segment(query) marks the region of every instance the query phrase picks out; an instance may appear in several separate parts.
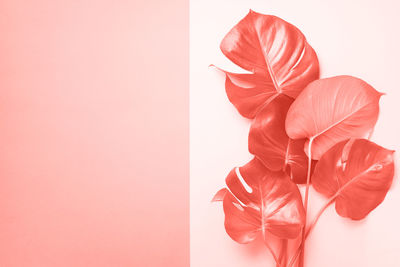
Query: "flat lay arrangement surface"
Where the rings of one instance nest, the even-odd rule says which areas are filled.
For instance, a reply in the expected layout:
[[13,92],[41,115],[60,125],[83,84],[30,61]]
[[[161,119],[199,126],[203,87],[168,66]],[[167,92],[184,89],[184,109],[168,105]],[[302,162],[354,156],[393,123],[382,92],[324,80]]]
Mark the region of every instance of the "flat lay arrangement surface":
[[[214,21],[201,25],[200,16],[196,17],[196,9],[206,8],[207,3],[193,3],[191,11],[191,247],[191,263],[196,267],[205,262],[196,256],[213,254],[215,267],[223,262],[224,254],[229,266],[266,266],[339,266],[374,266],[374,262],[384,262],[384,266],[394,266],[398,263],[390,244],[399,238],[399,234],[382,233],[382,225],[370,220],[400,220],[393,210],[399,197],[395,195],[396,185],[395,173],[397,140],[395,140],[396,125],[383,124],[383,130],[379,129],[381,119],[386,123],[394,116],[386,110],[395,110],[392,99],[400,95],[395,91],[396,85],[390,84],[383,73],[377,75],[358,62],[360,58],[354,50],[338,58],[337,42],[322,46],[327,33],[311,22],[316,16],[305,18],[276,4],[265,6],[258,2],[250,3],[257,8],[239,11],[241,4],[233,5],[234,14],[242,14],[235,19],[233,15],[217,16],[219,6],[209,14],[215,15]],[[207,31],[209,39],[216,38],[203,47],[203,53],[195,42],[206,36]],[[209,31],[215,23],[221,24],[224,18],[232,23]],[[356,243],[361,244],[357,250],[337,252]],[[387,248],[373,248],[379,238],[387,244]],[[207,110],[201,112],[201,101],[207,101]],[[369,250],[374,250],[374,254],[356,258]],[[383,44],[376,42],[370,46],[382,48]],[[366,3],[365,9],[376,7],[371,3]],[[336,257],[324,261],[333,251]],[[310,36],[310,32],[317,32],[323,36]],[[212,66],[199,71],[207,62]],[[360,36],[351,40],[363,41]],[[377,50],[378,58],[384,50]],[[293,15],[295,24],[287,14]],[[344,26],[339,23],[338,27],[343,31]],[[203,92],[196,88],[206,87]],[[198,235],[203,230],[208,234]],[[346,27],[352,31],[356,27]],[[205,152],[212,149],[211,155]],[[220,245],[214,247],[213,241]],[[380,12],[391,12],[385,9]]]

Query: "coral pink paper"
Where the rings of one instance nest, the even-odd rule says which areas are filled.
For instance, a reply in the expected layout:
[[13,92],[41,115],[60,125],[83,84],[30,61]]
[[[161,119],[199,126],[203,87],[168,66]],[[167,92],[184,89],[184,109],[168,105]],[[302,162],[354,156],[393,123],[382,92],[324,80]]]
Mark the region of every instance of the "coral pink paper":
[[0,5],[0,228],[0,267],[103,267],[119,266],[144,267],[148,266],[189,267],[188,150],[188,2],[184,0],[171,1],[53,0],[1,0]]

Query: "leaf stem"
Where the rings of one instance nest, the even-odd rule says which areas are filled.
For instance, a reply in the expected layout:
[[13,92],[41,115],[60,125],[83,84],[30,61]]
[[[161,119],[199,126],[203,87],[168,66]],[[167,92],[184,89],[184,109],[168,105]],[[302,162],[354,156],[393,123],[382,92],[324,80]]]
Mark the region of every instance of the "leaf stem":
[[[327,208],[328,207],[331,205],[337,196],[338,195],[335,195],[329,199],[319,211],[318,213],[311,224],[308,228],[305,235],[305,240],[306,240],[313,228],[314,228],[320,217]],[[293,257],[292,257],[288,266],[289,267],[291,267],[294,263],[298,257],[301,251],[302,246],[300,245]]]
[[371,139],[374,132],[375,128],[372,128],[368,135],[367,139],[370,140]]
[[[330,206],[339,195],[344,190],[353,182],[370,170],[371,167],[351,178],[346,184],[345,184],[331,197],[328,200],[325,204],[320,210],[313,221],[313,222],[310,226],[306,232],[305,237],[306,238],[307,238],[311,231],[313,229],[317,222],[320,217],[326,209],[326,208]],[[301,243],[296,253],[291,259],[289,264],[288,267],[291,267],[294,263],[300,253],[302,249],[302,245]]]
[[304,224],[302,232],[302,234],[300,246],[300,252],[299,267],[303,267],[304,265],[305,242],[306,232],[307,217],[308,205],[309,192],[311,173],[311,167],[312,157],[311,152],[312,144],[314,139],[310,137],[308,147],[308,160],[307,177],[307,181],[305,193],[304,206],[305,213]]
[[295,254],[291,259],[288,265],[288,267],[292,267],[299,255],[301,250],[300,251],[301,247],[300,245],[298,249],[297,249]]
[[265,240],[265,236],[263,233],[263,237],[264,243],[267,248],[273,257],[276,263],[276,267],[280,267],[281,266],[277,256],[271,247],[268,243],[266,239]]
[[287,257],[288,241],[287,239],[282,239],[281,241],[281,245],[279,259],[278,259],[281,265],[281,266],[285,267],[287,264]]
[[314,228],[320,217],[327,208],[328,207],[332,204],[336,197],[336,195],[332,196],[319,211],[318,213],[311,224],[308,228],[306,232],[305,238],[307,238],[313,228]]

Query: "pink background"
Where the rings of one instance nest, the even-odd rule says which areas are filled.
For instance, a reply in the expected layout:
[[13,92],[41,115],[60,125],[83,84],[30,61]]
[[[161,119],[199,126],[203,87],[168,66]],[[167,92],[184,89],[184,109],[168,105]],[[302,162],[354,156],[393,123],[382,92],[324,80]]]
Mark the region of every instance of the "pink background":
[[42,0],[37,1],[1,0],[0,6],[0,266],[8,267],[83,266],[189,266],[188,158],[188,4],[186,0],[162,1],[134,1],[88,0],[80,1]]
[[[225,93],[223,76],[207,65],[212,63],[229,70],[242,71],[220,53],[219,44],[224,36],[251,8],[258,12],[276,15],[292,23],[300,28],[317,52],[321,67],[321,78],[343,74],[353,75],[364,79],[380,91],[387,93],[381,100],[381,113],[372,140],[385,147],[400,151],[400,126],[399,122],[400,106],[399,73],[400,51],[400,36],[398,28],[400,24],[398,13],[400,6],[396,0],[340,0],[332,1],[310,0],[297,1],[281,0],[249,0],[245,1],[233,0],[190,0],[190,7],[190,76],[190,121],[191,209],[191,267],[245,266],[264,267],[272,260],[266,249],[259,243],[247,245],[240,245],[231,240],[225,232],[223,225],[224,217],[221,204],[211,204],[210,201],[217,190],[224,186],[224,180],[227,174],[233,167],[244,164],[251,158],[247,150],[247,139],[249,122],[241,117],[229,102]],[[384,202],[363,221],[355,222],[339,217],[331,206],[323,215],[307,243],[306,260],[306,267],[336,267],[341,266],[374,267],[378,266],[391,267],[400,267],[399,249],[400,239],[400,188],[397,178]],[[312,189],[311,194],[311,210],[315,213],[324,202],[323,198]],[[399,166],[398,155],[395,162]]]

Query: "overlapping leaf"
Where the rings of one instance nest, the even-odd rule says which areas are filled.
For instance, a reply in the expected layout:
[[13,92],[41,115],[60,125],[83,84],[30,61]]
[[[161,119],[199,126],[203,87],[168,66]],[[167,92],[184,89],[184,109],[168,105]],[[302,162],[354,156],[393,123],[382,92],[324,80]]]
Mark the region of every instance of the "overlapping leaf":
[[[363,138],[366,134],[372,130],[377,120],[379,111],[379,101],[381,94],[365,82],[357,78],[349,76],[338,76],[335,77],[317,80],[308,85],[304,91],[299,95],[289,109],[286,120],[286,130],[289,137],[293,139],[299,139],[308,138],[313,140],[311,153],[313,159],[318,159],[331,147],[338,142],[351,138]],[[308,147],[308,141],[305,146]]]
[[[256,157],[243,167],[233,169],[226,178],[227,188],[220,189],[212,201],[223,201],[226,231],[232,239],[240,243],[249,243],[260,234],[265,238],[265,233],[269,232],[282,239],[296,238],[303,229],[300,246],[291,263],[299,256],[298,266],[304,266],[304,246],[305,238],[325,209],[334,201],[338,215],[356,220],[364,218],[383,201],[391,185],[394,173],[393,152],[362,138],[372,132],[378,117],[380,93],[362,80],[349,76],[340,76],[318,80],[319,72],[318,60],[315,53],[301,32],[294,26],[279,18],[250,11],[224,38],[220,47],[225,56],[248,73],[237,74],[225,71],[226,77],[225,87],[229,99],[243,116],[254,120],[249,133],[249,151]],[[311,176],[307,175],[312,173],[312,183],[317,191],[327,196],[329,200],[305,232],[305,213],[298,188],[294,182],[303,183]],[[285,255],[285,243],[283,243],[280,258],[270,249],[278,266],[286,266]],[[305,211],[307,209],[309,186],[308,180],[305,192]],[[311,170],[307,169],[311,162]]]
[[287,172],[294,182],[299,183],[305,183],[306,181],[308,159],[303,149],[306,139],[293,140],[288,137],[285,130],[285,123],[286,115],[290,106],[294,100],[286,95],[279,95],[263,107],[257,115],[251,126],[249,136],[249,151],[259,159],[265,166],[271,170],[276,171],[282,170]]
[[223,200],[223,204],[225,216],[225,228],[230,237],[234,240],[240,243],[248,243],[255,239],[259,233],[265,236],[267,231],[280,238],[286,239],[297,237],[301,230],[304,223],[304,210],[302,205],[301,196],[297,187],[284,172],[273,172],[267,169],[258,159],[255,158],[243,167],[233,169],[228,175],[226,179],[227,189],[220,190],[213,199],[214,201]]
[[364,139],[356,139],[358,140],[343,141],[334,146],[323,155],[317,165],[313,177],[313,185],[316,190],[335,201],[336,211],[340,216],[358,220],[365,217],[383,201],[391,185],[393,179],[394,171],[393,155],[394,151],[388,150],[369,141]]
[[265,15],[250,11],[225,37],[221,43],[220,47],[225,56],[237,65],[252,73],[246,74],[237,74],[226,71],[226,91],[229,99],[244,117],[253,118],[264,104],[271,98],[279,94],[284,94],[294,98],[304,89],[307,84],[319,77],[319,66],[317,57],[315,52],[307,42],[303,34],[293,25],[275,16]]

